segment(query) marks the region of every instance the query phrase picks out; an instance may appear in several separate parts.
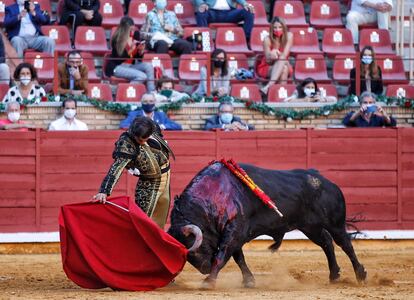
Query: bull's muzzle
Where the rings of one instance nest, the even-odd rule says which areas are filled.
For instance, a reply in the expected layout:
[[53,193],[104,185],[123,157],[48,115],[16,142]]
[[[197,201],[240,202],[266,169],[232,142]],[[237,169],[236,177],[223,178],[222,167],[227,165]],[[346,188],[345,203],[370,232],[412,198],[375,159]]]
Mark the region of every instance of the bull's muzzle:
[[188,225],[186,225],[182,227],[182,232],[186,237],[192,234],[195,236],[195,240],[192,246],[188,249],[190,252],[194,251],[198,249],[202,243],[203,237],[201,229],[197,226],[192,224]]

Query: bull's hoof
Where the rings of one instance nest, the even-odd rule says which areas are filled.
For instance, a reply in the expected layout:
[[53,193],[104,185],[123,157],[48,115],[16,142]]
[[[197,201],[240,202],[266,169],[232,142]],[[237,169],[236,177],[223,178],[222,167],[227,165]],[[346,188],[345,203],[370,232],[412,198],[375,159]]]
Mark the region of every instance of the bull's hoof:
[[356,277],[359,283],[364,283],[366,282],[367,274],[367,273],[364,267],[363,266],[362,264],[357,270],[356,273]]
[[329,277],[330,283],[334,284],[332,283],[336,283],[338,282],[340,277],[340,273],[338,272],[339,273],[332,274],[331,273]]
[[252,276],[250,277],[249,277],[243,280],[243,284],[245,288],[254,288],[255,286],[255,280],[253,276]]
[[216,281],[214,279],[210,279],[208,276],[202,283],[201,287],[202,289],[206,289],[211,290],[215,288]]

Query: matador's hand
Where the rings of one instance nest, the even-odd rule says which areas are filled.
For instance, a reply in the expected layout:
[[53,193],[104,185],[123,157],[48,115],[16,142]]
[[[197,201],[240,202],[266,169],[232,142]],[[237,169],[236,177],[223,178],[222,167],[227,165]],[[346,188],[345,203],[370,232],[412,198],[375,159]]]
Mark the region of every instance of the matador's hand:
[[103,193],[99,193],[94,196],[93,197],[92,202],[99,202],[105,204],[107,199],[107,195]]

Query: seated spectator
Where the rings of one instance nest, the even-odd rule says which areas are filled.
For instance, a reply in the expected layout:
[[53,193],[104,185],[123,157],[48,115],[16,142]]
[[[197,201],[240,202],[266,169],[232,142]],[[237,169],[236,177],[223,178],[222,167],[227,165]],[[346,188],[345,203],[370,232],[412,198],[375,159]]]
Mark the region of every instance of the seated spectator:
[[228,64],[227,55],[225,51],[221,49],[215,49],[211,55],[211,74],[207,74],[207,68],[203,66],[200,70],[200,83],[196,91],[194,92],[196,95],[203,96],[207,95],[207,77],[210,76],[210,80],[211,94],[214,96],[222,96],[230,94],[230,76],[228,68]]
[[155,91],[154,74],[154,69],[151,63],[138,62],[135,58],[142,58],[145,50],[145,42],[140,40],[140,36],[139,31],[136,31],[133,20],[129,17],[123,17],[120,22],[120,24],[114,33],[111,41],[112,51],[110,58],[105,70],[105,73],[108,77],[113,76],[126,79],[132,82],[141,82],[146,81],[148,91]]
[[12,130],[27,131],[29,127],[30,128],[34,128],[36,127],[32,124],[26,123],[20,120],[20,104],[17,102],[8,102],[6,106],[7,119],[0,120],[0,130]]
[[156,102],[174,102],[183,99],[184,97],[189,98],[189,95],[185,93],[177,92],[179,91],[174,90],[174,83],[172,79],[168,77],[164,76],[163,76],[158,80],[157,85],[157,93],[154,93],[156,100]]
[[77,106],[77,101],[72,98],[66,98],[62,103],[62,108],[63,116],[52,122],[49,127],[49,130],[67,130],[65,131],[73,130],[73,131],[77,130],[81,131],[88,130],[88,128],[86,124],[76,118],[77,110],[76,112]]
[[[250,38],[254,22],[254,7],[246,2],[245,0],[238,0],[234,1],[228,0],[194,0],[194,3],[197,26],[202,27],[208,27],[210,23],[236,23],[243,22],[243,28],[248,45],[250,45]],[[239,4],[244,8],[239,9],[235,7]]]
[[166,0],[154,0],[155,7],[147,15],[145,22],[141,29],[141,35],[147,39],[151,49],[157,53],[167,53],[170,49],[178,55],[191,53],[192,49],[192,44],[186,40],[182,39],[184,33],[175,12],[166,10],[167,2]]
[[37,84],[37,73],[35,68],[29,63],[21,63],[16,67],[13,78],[16,83],[16,85],[10,88],[4,97],[2,102],[13,102],[15,101],[20,103],[24,100],[30,100],[40,101],[41,98],[46,95],[45,89]]
[[77,27],[82,25],[95,26],[100,26],[102,23],[102,17],[99,12],[100,4],[99,0],[86,0],[88,1],[80,0],[64,0],[64,7],[62,15],[60,21],[60,25],[65,25],[72,20],[75,33]]
[[231,102],[221,102],[218,108],[218,114],[206,120],[204,130],[213,130],[236,131],[241,131],[254,130],[253,126],[250,126],[245,123],[238,117],[233,115],[234,108]]
[[[371,92],[377,95],[382,95],[383,91],[382,73],[381,68],[377,65],[375,56],[375,52],[371,46],[367,46],[362,49],[360,56],[361,61],[360,68],[360,87],[361,93],[365,91]],[[351,85],[349,91],[349,95],[356,95],[356,68],[353,68],[350,72],[350,77]]]
[[83,63],[82,57],[79,51],[73,50],[67,54],[66,62],[59,64],[58,71],[59,80],[58,93],[61,94],[69,94],[76,95],[87,94],[88,88],[88,67],[85,65]]
[[293,34],[289,32],[285,22],[282,18],[274,17],[272,20],[268,36],[264,38],[263,42],[264,54],[261,58],[256,67],[256,73],[263,78],[270,78],[269,83],[260,90],[265,94],[267,94],[270,87],[278,81],[282,83],[286,83],[290,74],[294,71],[289,63],[288,59],[291,47],[293,43]]
[[40,28],[43,25],[47,25],[50,21],[50,17],[46,11],[42,11],[39,4],[35,4],[34,2],[22,0],[16,0],[16,3],[6,7],[5,10],[4,24],[8,37],[16,51],[19,58],[23,58],[24,52],[28,48],[43,52],[47,52],[53,55],[54,53],[55,44],[54,40],[49,37],[43,35]]
[[371,23],[378,22],[378,28],[388,30],[389,26],[389,13],[391,12],[393,5],[393,0],[352,0],[351,8],[348,13],[346,17],[346,28],[350,30],[352,34],[353,38],[354,44],[359,44],[359,25],[367,24]]
[[392,126],[396,126],[396,121],[393,117],[389,116],[383,108],[378,104],[376,104],[376,95],[372,93],[368,92],[363,92],[360,97],[360,108],[357,112],[350,111],[345,117],[343,121],[343,125],[350,127],[375,127]]
[[6,63],[5,47],[4,46],[3,40],[1,34],[0,36],[0,84],[5,84],[9,85],[10,83],[10,71],[9,67]]
[[337,101],[336,97],[332,96],[323,96],[318,88],[316,81],[312,78],[306,78],[303,82],[296,86],[296,90],[293,95],[289,97],[284,100],[286,102],[335,102]]
[[129,112],[127,118],[120,122],[120,128],[125,129],[129,128],[134,119],[139,116],[145,116],[150,118],[158,124],[162,130],[182,130],[181,125],[169,119],[165,113],[161,111],[157,111],[155,106],[156,100],[155,96],[151,93],[147,93],[142,96],[141,103],[141,108],[137,109],[133,111]]

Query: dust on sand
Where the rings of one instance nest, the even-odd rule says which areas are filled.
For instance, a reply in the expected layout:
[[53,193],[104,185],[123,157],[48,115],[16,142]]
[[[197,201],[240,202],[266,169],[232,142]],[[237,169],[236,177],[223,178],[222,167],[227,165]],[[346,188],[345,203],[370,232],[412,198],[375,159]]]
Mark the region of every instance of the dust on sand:
[[200,285],[205,276],[188,264],[176,279],[175,283],[161,289],[150,292],[115,292],[109,289],[97,290],[86,290],[77,286],[67,279],[62,269],[59,254],[32,254],[0,255],[0,299],[175,299],[318,299],[414,299],[414,243],[402,243],[389,242],[384,248],[384,244],[366,243],[362,242],[356,243],[356,253],[368,272],[368,281],[364,284],[357,284],[350,262],[340,249],[335,249],[342,272],[340,281],[332,285],[328,281],[328,269],[325,256],[321,250],[315,246],[284,243],[279,251],[273,254],[266,250],[266,245],[262,244],[254,246],[248,245],[245,250],[246,260],[256,279],[256,289],[246,289],[241,286],[241,274],[236,264],[232,260],[220,273],[215,290],[201,290]]

